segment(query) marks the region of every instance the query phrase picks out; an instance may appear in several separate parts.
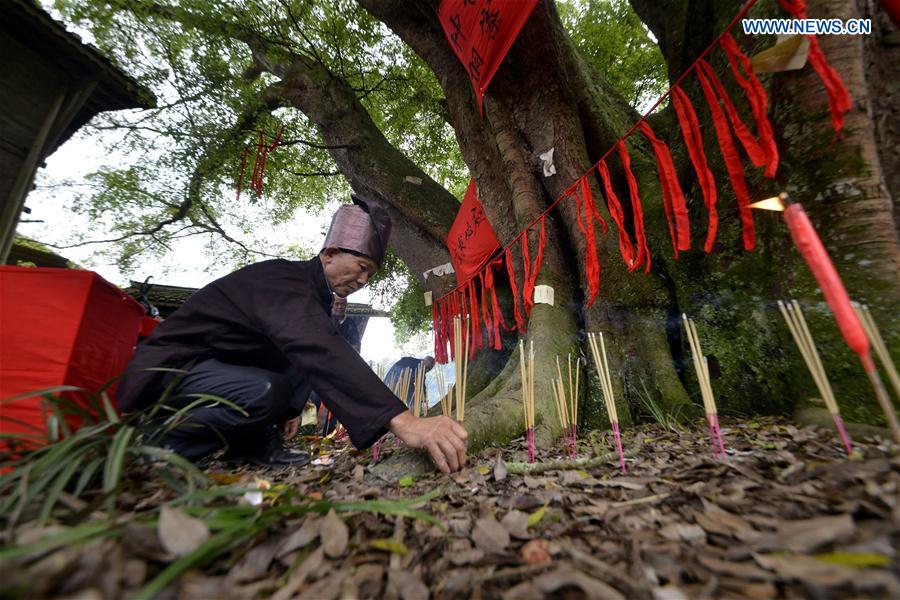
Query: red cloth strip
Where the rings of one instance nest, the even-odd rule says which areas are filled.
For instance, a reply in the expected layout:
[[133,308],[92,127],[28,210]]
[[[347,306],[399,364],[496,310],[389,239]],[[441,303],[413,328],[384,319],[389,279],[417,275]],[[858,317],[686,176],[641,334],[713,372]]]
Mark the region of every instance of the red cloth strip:
[[698,67],[704,70],[704,73],[720,98],[733,129],[752,162],[757,167],[762,167],[766,165],[767,153],[743,122],[720,80],[707,61],[701,59],[697,61]]
[[[589,290],[588,306],[592,305],[599,290],[600,273],[591,206],[593,201],[588,199],[591,195],[590,185],[588,181],[588,175],[584,175],[579,179],[580,193],[573,188],[572,193],[576,200],[576,211],[578,224],[586,239],[585,258],[585,274],[588,282]],[[582,204],[584,208],[584,216],[582,219]]]
[[[827,93],[833,129],[838,133],[843,129],[844,114],[852,108],[852,101],[837,71],[829,64],[822,51],[815,35],[807,35],[809,42],[809,49],[808,58],[811,65],[822,81]],[[803,19],[807,18],[806,4],[805,0],[778,0],[784,10],[796,18]]]
[[[754,73],[750,59],[743,53],[731,35],[726,33],[721,40],[720,44],[728,59],[733,77],[744,91],[747,96],[754,117],[759,138],[759,143],[766,155],[764,175],[768,178],[774,177],[779,161],[779,155],[772,128],[767,113],[768,100],[764,87]],[[746,78],[740,73],[741,67],[746,74]]]
[[716,202],[717,198],[714,178],[709,168],[703,147],[699,124],[694,108],[684,91],[678,86],[672,86],[671,97],[690,158],[695,169],[709,216],[709,222],[706,241],[703,248],[708,254],[712,249],[716,235],[718,223],[718,217],[716,209]]
[[[526,280],[523,284],[523,303],[526,312],[529,316],[534,303],[533,294],[537,279],[542,263],[543,255],[546,242],[545,215],[541,216],[541,229],[539,237],[538,251],[533,264],[530,269],[530,276],[526,276]],[[523,237],[527,251],[527,232]]]
[[240,170],[237,182],[237,188],[236,201],[239,200],[242,189],[242,185],[249,149],[245,146],[243,150],[241,162]]
[[490,271],[490,263],[479,274],[481,293],[481,305],[482,323],[487,335],[487,340],[486,347],[491,347],[493,340],[493,331],[494,329],[490,313],[491,306],[489,305],[485,278],[485,271]]
[[500,350],[502,346],[501,334],[500,329],[502,328],[507,331],[511,331],[514,327],[507,328],[497,297],[493,271],[493,267],[499,263],[499,261],[494,261],[488,264],[485,273],[485,283],[491,294],[491,304],[493,315],[492,323],[493,327],[492,337],[493,339],[493,349]]
[[722,153],[732,186],[738,201],[742,228],[743,247],[747,251],[751,251],[755,245],[755,233],[753,217],[750,207],[750,198],[740,158],[735,147],[726,117],[719,103],[714,87],[709,78],[713,68],[705,61],[699,60],[696,75],[701,85],[702,90],[712,113],[714,126],[719,146]]
[[627,231],[625,227],[624,214],[621,204],[612,186],[609,171],[604,159],[598,162],[598,169],[604,188],[609,212],[617,226],[619,233],[618,241],[621,254],[627,266],[631,269],[634,264],[634,249]]
[[519,307],[519,302],[518,298],[519,294],[515,274],[515,268],[512,259],[510,246],[505,249],[505,257],[509,282],[511,287],[514,307],[514,316],[517,328],[519,332],[524,333],[525,329],[524,319]]
[[645,265],[645,273],[649,273],[651,266],[651,257],[647,243],[644,226],[643,211],[636,179],[631,168],[631,160],[626,148],[624,138],[618,142],[618,152],[622,162],[629,190],[633,213],[633,217],[638,254],[634,265],[630,270],[636,269],[643,261]]
[[690,229],[684,194],[677,176],[672,158],[666,144],[656,137],[651,127],[644,121],[640,121],[638,125],[640,130],[651,143],[655,152],[663,193],[664,205],[675,257],[677,260],[679,250],[688,250],[690,246]]
[[473,278],[469,283],[467,287],[469,298],[470,318],[469,329],[469,344],[470,348],[469,355],[470,360],[473,358],[477,349],[481,349],[483,345],[481,333],[481,328],[478,307],[478,300],[474,280]]

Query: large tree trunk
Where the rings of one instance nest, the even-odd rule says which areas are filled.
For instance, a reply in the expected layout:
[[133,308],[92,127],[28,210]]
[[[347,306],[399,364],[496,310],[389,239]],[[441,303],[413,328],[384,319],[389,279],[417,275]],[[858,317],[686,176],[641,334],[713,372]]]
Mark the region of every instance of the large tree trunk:
[[[572,201],[561,202],[547,217],[548,241],[538,282],[555,288],[556,305],[536,305],[530,314],[525,341],[534,341],[538,359],[536,379],[538,441],[549,444],[561,431],[549,390],[557,356],[586,355],[585,332],[606,331],[620,416],[627,423],[651,400],[670,413],[698,413],[698,388],[681,334],[680,313],[696,317],[705,353],[710,357],[713,384],[722,412],[789,412],[813,389],[773,302],[776,298],[795,297],[808,302],[807,312],[841,402],[851,418],[873,420],[874,405],[855,359],[842,344],[815,284],[776,214],[756,214],[757,250],[743,251],[737,209],[712,131],[709,113],[692,77],[683,86],[697,106],[719,192],[720,225],[717,244],[710,255],[701,250],[708,218],[673,115],[667,108],[651,118],[656,134],[670,144],[688,201],[693,248],[673,260],[653,153],[640,135],[629,137],[628,146],[640,190],[653,267],[649,273],[629,272],[619,253],[615,225],[596,239],[602,274],[598,299],[589,307],[584,263],[587,249]],[[579,178],[640,116],[580,57],[561,24],[553,1],[540,1],[491,84],[480,116],[467,74],[446,41],[436,15],[437,0],[357,0],[408,44],[434,71],[446,97],[448,118],[500,243],[506,245]],[[787,187],[801,200],[816,223],[853,297],[871,304],[891,346],[900,348],[897,307],[900,293],[897,229],[881,165],[878,138],[891,140],[889,131],[872,116],[863,40],[833,36],[820,39],[827,58],[840,72],[855,102],[842,137],[833,145],[823,89],[812,69],[765,77],[782,160],[776,182],[750,174],[751,193],[761,198]],[[396,220],[393,248],[425,285],[422,272],[449,259],[443,242],[459,203],[384,137],[350,87],[321,63],[300,58],[281,64],[256,47],[258,67],[281,78],[276,87],[285,103],[303,111],[317,126],[332,156],[355,189],[382,203]],[[516,336],[507,334],[501,351],[485,351],[474,366],[466,424],[476,445],[504,441],[523,431]],[[738,0],[631,0],[634,8],[660,41],[673,82],[741,8]],[[854,0],[816,2],[812,16],[857,17]],[[608,159],[618,195],[629,197],[618,157]],[[544,178],[537,156],[553,147],[557,175]],[[594,376],[585,391],[592,404],[584,413],[601,418]],[[728,71],[722,56],[715,51],[708,58],[719,73]],[[441,294],[449,284],[429,278],[426,286]],[[607,215],[596,180],[591,182],[602,214]],[[770,40],[738,39],[746,49]],[[533,255],[539,229],[528,233]],[[760,2],[761,10],[774,11],[773,2]],[[627,214],[629,233],[633,237],[633,215]],[[523,281],[520,259],[517,280]]]
[[[644,389],[672,413],[686,406],[686,391],[698,396],[678,318],[682,311],[697,317],[705,352],[710,356],[721,408],[726,412],[783,412],[793,407],[811,387],[774,306],[774,299],[787,296],[820,303],[821,297],[776,215],[757,215],[758,249],[748,254],[741,247],[736,206],[720,160],[713,160],[719,186],[721,219],[718,242],[711,256],[698,247],[705,231],[706,214],[683,151],[675,150],[684,187],[690,194],[694,250],[672,259],[652,154],[636,135],[628,141],[645,207],[654,268],[650,274],[629,273],[620,259],[614,233],[599,237],[603,282],[598,303],[585,308],[584,239],[577,226],[573,202],[564,202],[551,213],[555,243],[549,245],[539,283],[552,284],[560,301],[556,307],[537,306],[529,323],[528,339],[536,338],[545,362],[573,350],[583,352],[584,330],[611,333],[613,366],[626,418]],[[359,0],[367,9],[390,27],[424,59],[439,77],[464,157],[479,187],[486,211],[504,245],[581,175],[639,117],[578,58],[550,2],[540,2],[497,74],[486,97],[484,117],[479,116],[465,71],[446,43],[433,8],[417,2]],[[824,94],[810,94],[804,103],[788,97],[791,90],[822,89],[813,70],[769,78],[777,105],[774,117],[784,153],[778,183],[750,179],[761,198],[785,186],[795,189],[817,223],[854,298],[869,302],[892,340],[896,332],[896,315],[888,313],[898,300],[897,240],[878,160],[871,118],[867,115],[861,39],[831,38],[822,40],[823,50],[843,77],[856,102],[841,141],[835,148],[821,142],[829,122]],[[740,2],[682,1],[634,4],[660,40],[674,81],[740,8]],[[515,353],[503,373],[472,402],[470,426],[481,440],[496,440],[521,431]],[[857,365],[840,342],[828,313],[819,310],[810,317],[843,399],[853,416],[872,420],[874,407]],[[656,115],[653,125],[674,149],[683,147],[671,114]],[[536,155],[554,146],[557,176],[544,179]],[[841,0],[817,9],[842,18],[853,16],[851,1]],[[702,97],[694,87],[686,85],[708,132],[713,130]],[[559,431],[552,408],[546,403],[537,412],[545,417],[544,438]],[[821,132],[797,147],[791,132],[798,128]],[[861,159],[842,171],[827,168],[854,153]],[[707,136],[708,156],[720,156],[714,138]],[[714,65],[724,72],[722,56],[711,56]],[[838,189],[859,190],[854,195],[834,194]],[[622,197],[628,197],[620,179],[617,183]],[[818,167],[808,165],[812,157],[818,158]]]

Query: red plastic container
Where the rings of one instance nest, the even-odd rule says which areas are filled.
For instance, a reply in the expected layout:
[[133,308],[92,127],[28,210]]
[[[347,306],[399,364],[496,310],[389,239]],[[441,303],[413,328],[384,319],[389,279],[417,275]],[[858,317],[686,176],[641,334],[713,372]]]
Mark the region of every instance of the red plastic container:
[[[10,397],[61,385],[71,385],[95,392],[123,371],[133,353],[145,311],[138,302],[93,272],[80,270],[0,266],[0,433],[30,432],[21,422],[29,423],[42,431],[46,431],[46,420],[41,408],[41,398],[34,396],[7,402]],[[83,394],[69,393],[70,398],[83,405],[86,401]],[[69,420],[71,427],[78,427],[78,418]]]

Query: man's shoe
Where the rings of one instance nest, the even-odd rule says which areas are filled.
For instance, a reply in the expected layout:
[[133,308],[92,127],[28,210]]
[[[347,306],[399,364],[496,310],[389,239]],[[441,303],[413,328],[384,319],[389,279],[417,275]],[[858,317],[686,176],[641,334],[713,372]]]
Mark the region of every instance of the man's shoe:
[[285,447],[281,433],[275,425],[264,429],[261,435],[250,440],[238,447],[232,447],[223,459],[230,462],[245,462],[260,466],[272,467],[303,466],[311,460],[308,453]]

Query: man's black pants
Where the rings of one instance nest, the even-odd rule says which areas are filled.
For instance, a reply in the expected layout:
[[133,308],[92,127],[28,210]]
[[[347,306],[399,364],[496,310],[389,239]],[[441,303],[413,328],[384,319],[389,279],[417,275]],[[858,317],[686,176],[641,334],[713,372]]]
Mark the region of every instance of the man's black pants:
[[214,359],[208,359],[192,367],[178,382],[170,394],[165,404],[176,409],[181,409],[197,401],[199,394],[220,397],[240,407],[246,414],[211,399],[189,410],[175,428],[169,431],[162,437],[161,444],[189,460],[196,461],[226,446],[234,450],[250,449],[269,440],[273,425],[299,415],[310,393],[309,387],[287,372],[275,372],[255,367],[227,364]]

